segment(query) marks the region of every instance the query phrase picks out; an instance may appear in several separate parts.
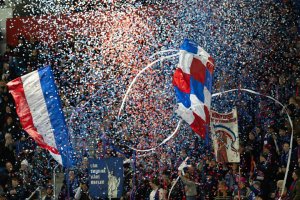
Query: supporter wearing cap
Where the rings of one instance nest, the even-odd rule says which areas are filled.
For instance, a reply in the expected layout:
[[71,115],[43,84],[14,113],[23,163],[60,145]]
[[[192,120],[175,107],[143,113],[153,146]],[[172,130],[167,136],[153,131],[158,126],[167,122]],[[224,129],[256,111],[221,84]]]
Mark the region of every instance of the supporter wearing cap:
[[29,165],[28,161],[25,159],[21,162],[21,168],[23,166],[24,167],[28,167]]
[[53,195],[53,186],[51,185],[47,185],[46,190],[46,196],[44,196],[42,200],[54,200],[55,199]]
[[20,178],[20,179],[28,191],[30,189],[34,190],[33,185],[32,182],[31,184],[33,176],[32,175],[31,169],[27,160],[25,159],[23,160],[22,160],[20,168],[18,172],[18,174]]

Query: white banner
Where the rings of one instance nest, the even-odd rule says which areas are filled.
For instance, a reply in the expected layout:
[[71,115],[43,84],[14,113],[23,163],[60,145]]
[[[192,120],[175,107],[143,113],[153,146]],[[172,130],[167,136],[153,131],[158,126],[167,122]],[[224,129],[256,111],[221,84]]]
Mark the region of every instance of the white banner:
[[238,151],[239,149],[238,123],[237,116],[237,111],[235,107],[230,113],[218,113],[212,110],[211,111],[211,134],[213,142],[214,150],[217,162],[226,163],[240,163],[240,156]]

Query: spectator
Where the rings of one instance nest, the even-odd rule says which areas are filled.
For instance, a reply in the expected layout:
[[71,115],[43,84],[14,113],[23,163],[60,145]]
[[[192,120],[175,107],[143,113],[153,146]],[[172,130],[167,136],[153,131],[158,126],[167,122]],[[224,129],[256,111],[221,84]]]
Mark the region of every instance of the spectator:
[[2,154],[0,156],[1,156],[2,164],[2,166],[4,166],[3,164],[8,161],[9,161],[13,163],[14,163],[16,158],[15,159],[14,150],[14,145],[11,134],[7,133],[5,135],[5,141],[6,142],[2,143],[1,147],[0,147],[2,151],[1,150]]
[[279,134],[277,138],[277,143],[280,151],[281,151],[284,143],[289,143],[290,141],[290,137],[291,137],[287,132],[287,128],[283,126],[282,125],[279,129]]
[[74,199],[77,200],[90,200],[92,199],[89,194],[88,189],[88,183],[85,181],[83,181],[77,189],[76,192]]
[[61,186],[60,192],[58,196],[58,200],[64,200],[69,199],[70,196],[68,194],[68,189],[67,184],[65,179],[63,182],[62,188]]
[[76,175],[74,170],[70,170],[67,177],[66,178],[66,182],[68,186],[69,184],[69,188],[68,191],[71,198],[74,198],[75,193],[76,189],[79,187],[79,181],[77,176]]
[[283,145],[283,149],[280,155],[279,160],[279,167],[278,176],[282,178],[283,178],[285,173],[287,169],[286,168],[289,156],[289,153],[290,147],[289,143],[284,143]]
[[20,185],[20,181],[19,181],[18,177],[14,176],[16,177],[12,177],[11,182],[11,187],[8,188],[8,196],[10,200],[17,200],[24,199],[26,198],[25,193],[25,189]]
[[188,171],[186,171],[184,175],[183,175],[181,171],[179,169],[179,175],[181,179],[184,184],[185,193],[186,197],[187,200],[195,200],[197,197],[197,186],[195,182],[191,178],[190,172]]
[[298,169],[294,171],[292,175],[293,181],[293,182],[289,189],[289,196],[290,196],[292,200],[296,200],[300,199],[300,170]]
[[297,141],[296,139],[297,144],[295,148],[294,149],[293,154],[295,162],[296,162],[294,166],[297,168],[298,168],[300,167],[299,163],[300,165],[300,136],[297,136]]
[[[290,198],[287,195],[287,189],[285,186],[283,189],[283,185],[284,181],[283,180],[279,180],[278,182],[277,180],[277,188],[273,196],[272,197],[276,200],[282,199],[283,200],[287,200]],[[284,190],[283,194],[281,196],[282,190]]]
[[46,195],[41,199],[44,200],[55,200],[53,193],[53,186],[52,185],[48,185],[46,189]]
[[260,195],[262,195],[261,187],[261,183],[258,181],[254,181],[250,187],[250,191],[251,190],[248,197],[249,200],[255,200],[256,197]]
[[243,199],[248,197],[250,193],[250,191],[249,187],[246,186],[247,182],[245,177],[239,177],[237,183],[238,181],[238,187],[234,190],[233,195],[234,199],[238,199],[242,198]]
[[228,186],[227,186],[225,181],[219,181],[218,185],[218,189],[216,198],[214,199],[218,200],[222,200],[231,199],[231,194],[229,189]]
[[167,195],[165,190],[164,189],[160,187],[159,181],[155,176],[153,179],[149,181],[150,186],[152,190],[149,197],[149,200],[165,200],[167,199],[166,196]]

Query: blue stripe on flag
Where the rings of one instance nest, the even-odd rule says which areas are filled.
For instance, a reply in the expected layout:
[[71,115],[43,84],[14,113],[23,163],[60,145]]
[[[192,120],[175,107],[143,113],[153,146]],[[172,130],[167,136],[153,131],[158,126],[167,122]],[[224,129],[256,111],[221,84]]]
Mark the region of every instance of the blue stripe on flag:
[[54,134],[56,144],[62,158],[63,166],[66,167],[70,167],[75,164],[71,157],[73,154],[73,150],[69,141],[68,132],[60,100],[54,80],[54,78],[50,67],[46,67],[39,70],[38,71],[40,79],[41,86],[45,100],[51,124]]
[[203,102],[204,102],[204,85],[198,81],[196,80],[191,76],[190,79],[191,94],[192,94],[196,95],[199,100]]
[[182,103],[186,108],[189,108],[191,106],[190,95],[190,94],[182,92],[182,90],[181,92],[177,86],[174,86],[177,100],[178,103]]
[[211,73],[207,70],[209,69],[206,69],[205,84],[206,87],[211,94],[212,91],[212,77]]
[[180,47],[181,50],[184,50],[191,53],[196,54],[198,53],[198,45],[192,41],[187,39],[185,39],[183,43]]

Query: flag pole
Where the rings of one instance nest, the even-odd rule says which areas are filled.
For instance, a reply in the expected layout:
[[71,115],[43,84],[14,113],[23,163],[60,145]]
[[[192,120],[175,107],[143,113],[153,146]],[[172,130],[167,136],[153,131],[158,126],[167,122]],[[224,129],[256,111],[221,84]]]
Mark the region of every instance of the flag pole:
[[56,171],[55,173],[56,168],[60,165],[58,164],[54,167],[53,174],[53,191],[54,199],[56,199]]

